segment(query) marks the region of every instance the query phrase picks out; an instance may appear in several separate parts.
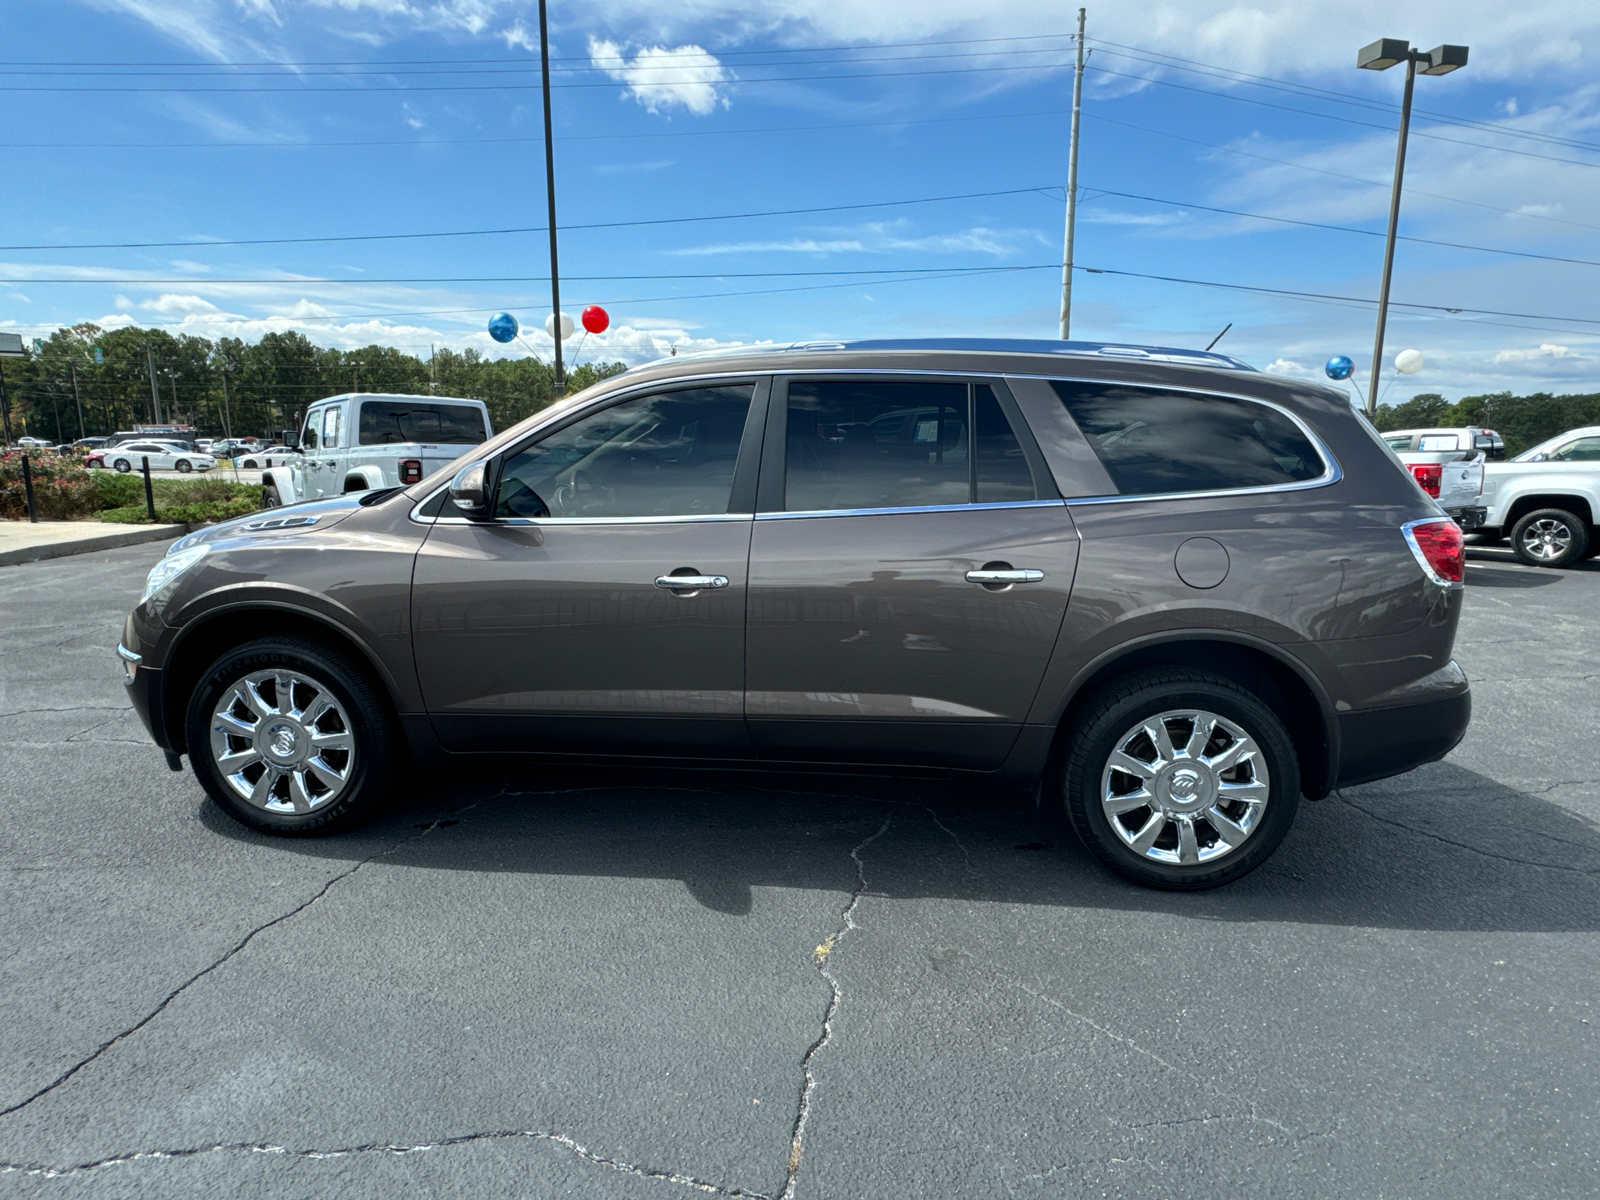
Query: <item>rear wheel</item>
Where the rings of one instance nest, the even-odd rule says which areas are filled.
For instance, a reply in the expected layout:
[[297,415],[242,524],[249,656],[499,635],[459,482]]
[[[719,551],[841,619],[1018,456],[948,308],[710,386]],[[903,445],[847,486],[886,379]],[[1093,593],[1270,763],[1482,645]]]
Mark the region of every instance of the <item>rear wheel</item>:
[[1063,779],[1066,814],[1085,845],[1111,870],[1137,884],[1169,890],[1197,890],[1227,884],[1254,869],[1270,856],[1291,826],[1299,802],[1300,774],[1296,751],[1282,723],[1267,705],[1228,679],[1199,672],[1154,671],[1138,673],[1111,685],[1092,699],[1073,731]]
[[114,461],[113,465],[115,470],[121,473],[127,473],[131,471],[131,462],[124,458],[119,458]]
[[1589,540],[1588,524],[1567,510],[1547,508],[1528,512],[1516,522],[1510,533],[1512,547],[1519,560],[1530,566],[1565,567],[1580,561],[1586,556]]
[[186,719],[187,746],[194,773],[213,800],[237,821],[264,832],[287,835],[323,834],[364,819],[393,794],[394,765],[404,750],[383,696],[356,663],[340,651],[311,640],[287,636],[258,639],[224,655],[206,671],[191,696]]

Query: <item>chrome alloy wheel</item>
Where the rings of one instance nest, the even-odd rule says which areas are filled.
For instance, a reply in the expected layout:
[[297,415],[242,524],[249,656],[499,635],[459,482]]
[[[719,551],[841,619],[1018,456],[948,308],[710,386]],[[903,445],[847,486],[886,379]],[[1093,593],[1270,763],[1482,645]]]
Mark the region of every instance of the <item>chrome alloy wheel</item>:
[[1531,523],[1522,530],[1520,537],[1522,549],[1529,555],[1539,560],[1552,561],[1560,558],[1568,552],[1572,543],[1572,531],[1564,521],[1551,518],[1543,518]]
[[348,713],[324,684],[300,672],[280,669],[250,673],[227,689],[215,707],[210,724],[211,754],[219,775],[238,796],[254,806],[278,814],[306,814],[324,807],[339,796],[351,778],[356,746]]
[[1212,712],[1174,709],[1141,721],[1118,739],[1101,773],[1101,805],[1111,828],[1128,848],[1145,858],[1162,863],[1188,866],[1217,861],[1236,851],[1259,826],[1270,794],[1270,774],[1261,748],[1240,726]]

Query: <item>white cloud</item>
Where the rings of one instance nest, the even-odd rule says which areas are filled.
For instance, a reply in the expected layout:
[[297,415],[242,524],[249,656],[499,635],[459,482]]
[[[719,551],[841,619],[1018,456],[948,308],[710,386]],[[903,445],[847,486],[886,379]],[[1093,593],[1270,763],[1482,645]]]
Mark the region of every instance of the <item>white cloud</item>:
[[[196,295],[185,295],[165,293],[154,300],[145,301],[140,304],[140,308],[164,314],[214,313],[220,311],[217,306]],[[121,301],[125,299],[119,296],[117,300]]]
[[652,113],[679,107],[697,115],[704,116],[729,103],[717,86],[730,80],[731,76],[718,59],[698,45],[687,44],[676,47],[646,46],[630,57],[617,42],[590,37],[589,52],[592,65],[627,86],[628,93]]
[[757,252],[820,255],[843,253],[901,253],[926,254],[978,253],[1000,258],[1040,243],[1041,237],[1036,230],[977,227],[962,231],[911,237],[899,231],[905,228],[905,222],[868,223],[849,230],[838,230],[833,237],[800,237],[719,243],[674,249],[664,252],[673,256],[711,256],[724,254]]
[[1573,351],[1567,346],[1551,343],[1543,343],[1536,349],[1521,348],[1500,350],[1493,356],[1493,362],[1497,364],[1534,361],[1542,359],[1574,357]]

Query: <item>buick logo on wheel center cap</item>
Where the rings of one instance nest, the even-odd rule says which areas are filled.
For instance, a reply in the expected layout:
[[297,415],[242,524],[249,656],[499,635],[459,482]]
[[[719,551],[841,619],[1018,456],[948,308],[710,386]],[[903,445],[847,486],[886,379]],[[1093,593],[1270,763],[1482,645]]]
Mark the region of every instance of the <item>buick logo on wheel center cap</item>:
[[281,758],[290,758],[295,754],[298,748],[298,741],[295,731],[287,725],[279,725],[268,731],[269,749],[274,756]]
[[1170,792],[1175,799],[1182,801],[1191,801],[1198,795],[1200,779],[1195,772],[1188,770],[1181,770],[1174,773],[1170,781],[1169,788]]

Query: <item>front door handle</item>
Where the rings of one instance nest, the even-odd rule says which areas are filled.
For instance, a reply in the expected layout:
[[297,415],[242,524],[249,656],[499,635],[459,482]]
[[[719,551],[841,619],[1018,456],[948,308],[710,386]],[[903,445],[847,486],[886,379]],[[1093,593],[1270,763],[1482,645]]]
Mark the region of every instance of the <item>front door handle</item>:
[[726,575],[678,575],[674,574],[657,577],[654,582],[657,588],[676,592],[690,592],[704,590],[728,588],[729,580]]
[[967,582],[985,585],[1026,583],[1042,581],[1045,573],[1036,569],[985,569],[966,571],[965,578]]

